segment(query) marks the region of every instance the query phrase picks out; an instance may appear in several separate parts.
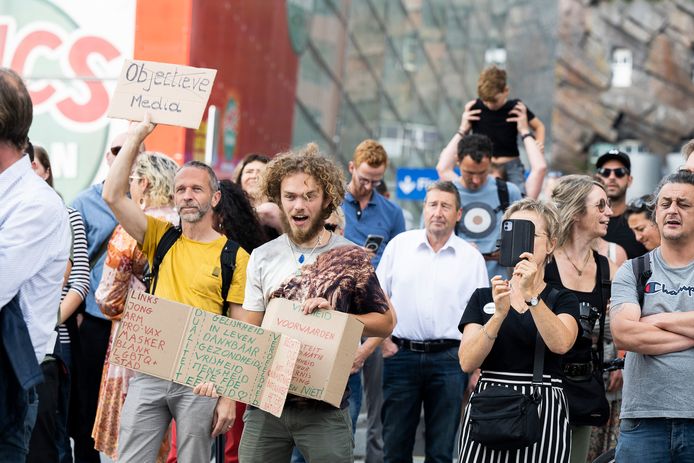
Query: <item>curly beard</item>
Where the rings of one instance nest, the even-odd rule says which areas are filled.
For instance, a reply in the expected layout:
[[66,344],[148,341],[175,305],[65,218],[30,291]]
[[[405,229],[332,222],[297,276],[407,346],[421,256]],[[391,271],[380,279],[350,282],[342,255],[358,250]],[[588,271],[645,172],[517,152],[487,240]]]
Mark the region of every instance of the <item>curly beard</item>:
[[313,218],[307,230],[294,230],[285,212],[281,209],[280,217],[284,230],[286,230],[288,236],[294,243],[299,244],[305,243],[312,240],[314,238],[324,229],[324,224],[325,220],[319,215]]

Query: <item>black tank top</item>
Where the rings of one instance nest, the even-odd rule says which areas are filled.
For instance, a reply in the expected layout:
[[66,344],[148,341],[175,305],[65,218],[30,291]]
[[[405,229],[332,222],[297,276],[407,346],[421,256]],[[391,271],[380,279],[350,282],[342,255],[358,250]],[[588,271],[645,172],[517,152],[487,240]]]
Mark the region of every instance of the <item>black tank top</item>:
[[[573,293],[577,296],[579,303],[586,303],[599,310],[601,317],[605,309],[602,298],[601,277],[602,279],[600,260],[607,258],[593,251],[593,255],[596,265],[596,275],[593,289],[589,292],[578,291],[567,288],[563,285],[561,279],[557,265],[554,259],[545,266],[545,282],[552,286],[565,289]],[[592,343],[583,337],[582,327],[580,327],[577,339],[571,350],[564,355],[564,361],[569,363],[574,362],[578,363],[591,361],[591,351]],[[596,336],[599,332],[599,318],[595,323],[593,332]],[[598,346],[599,350],[602,350],[602,346]]]

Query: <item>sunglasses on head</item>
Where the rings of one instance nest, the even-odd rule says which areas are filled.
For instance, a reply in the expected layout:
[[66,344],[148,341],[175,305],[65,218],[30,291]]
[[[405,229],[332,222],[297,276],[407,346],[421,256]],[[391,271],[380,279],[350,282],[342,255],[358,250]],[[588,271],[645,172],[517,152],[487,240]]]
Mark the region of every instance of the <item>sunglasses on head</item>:
[[627,204],[627,209],[632,212],[647,212],[651,209],[653,201],[653,197],[650,195],[647,195],[634,199]]
[[597,170],[597,172],[600,176],[608,178],[613,172],[617,178],[622,178],[630,173],[627,168],[623,167],[612,169],[603,167]]
[[122,147],[120,146],[111,146],[110,149],[110,151],[113,156],[117,156],[119,153]]

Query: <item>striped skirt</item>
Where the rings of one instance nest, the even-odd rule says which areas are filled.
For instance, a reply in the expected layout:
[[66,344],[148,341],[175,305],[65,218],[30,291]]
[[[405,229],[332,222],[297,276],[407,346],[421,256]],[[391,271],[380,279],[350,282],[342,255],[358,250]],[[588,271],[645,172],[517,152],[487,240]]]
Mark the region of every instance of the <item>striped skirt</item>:
[[[546,463],[568,463],[570,456],[570,440],[571,436],[568,419],[568,406],[561,385],[561,380],[552,378],[548,375],[544,375],[541,390],[541,420],[543,424],[543,432],[541,440],[531,446],[516,450],[498,450],[490,449],[470,439],[470,403],[466,406],[462,422],[459,445],[460,451],[458,461],[462,462],[527,463],[531,462]],[[532,374],[493,372],[483,370],[473,396],[491,385],[499,385],[512,388],[523,393],[530,393]]]

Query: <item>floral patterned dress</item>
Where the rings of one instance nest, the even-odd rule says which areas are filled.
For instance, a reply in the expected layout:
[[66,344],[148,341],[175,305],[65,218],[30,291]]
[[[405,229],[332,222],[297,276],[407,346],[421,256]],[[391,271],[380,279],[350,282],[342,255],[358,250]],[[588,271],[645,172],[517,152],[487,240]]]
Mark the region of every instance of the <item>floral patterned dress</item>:
[[[114,231],[109,242],[102,278],[95,294],[96,301],[105,317],[113,321],[109,345],[104,366],[95,421],[92,433],[95,443],[95,448],[112,459],[117,460],[118,437],[121,409],[126,397],[130,378],[134,375],[134,371],[118,365],[114,365],[109,362],[111,344],[118,329],[128,289],[145,290],[145,285],[142,281],[147,267],[147,258],[138,247],[136,240],[126,233],[119,224]],[[179,217],[171,207],[146,209],[146,214],[177,224]],[[168,431],[159,452],[157,462],[164,462],[169,448]]]

